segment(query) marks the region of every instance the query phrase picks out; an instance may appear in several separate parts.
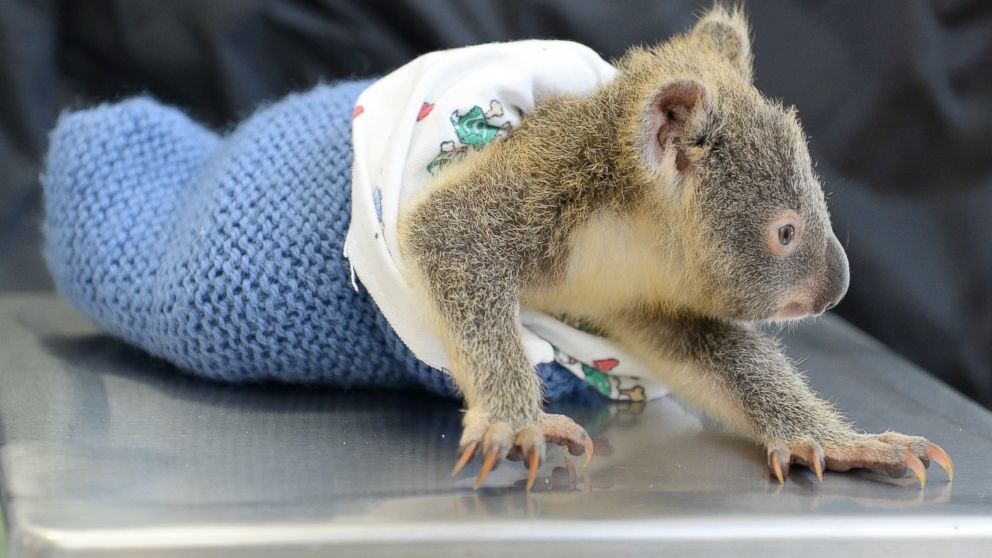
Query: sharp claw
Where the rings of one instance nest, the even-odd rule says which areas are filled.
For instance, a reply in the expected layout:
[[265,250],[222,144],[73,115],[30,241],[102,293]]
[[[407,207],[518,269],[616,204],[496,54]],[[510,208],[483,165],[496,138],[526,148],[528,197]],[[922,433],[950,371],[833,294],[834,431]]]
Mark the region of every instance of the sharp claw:
[[926,480],[926,470],[921,460],[910,451],[906,450],[904,457],[904,461],[907,467],[914,472],[919,480],[921,489],[925,488]]
[[782,464],[778,452],[772,452],[771,457],[771,467],[774,474],[780,485],[784,485],[784,474],[782,468]]
[[821,452],[817,452],[817,446],[810,449],[811,456],[809,456],[808,461],[810,468],[812,468],[819,482],[823,482],[823,465]]
[[458,474],[471,459],[474,455],[478,446],[479,442],[476,441],[469,444],[462,453],[458,461],[455,465],[451,473],[451,477],[455,478]]
[[946,472],[949,480],[953,480],[954,473],[953,462],[947,453],[938,445],[932,442],[928,442],[926,451],[929,458],[940,465]]
[[583,464],[583,468],[586,468],[590,462],[593,456],[594,452],[594,444],[591,436],[587,436],[584,445],[584,451],[585,455]]
[[539,459],[539,454],[536,447],[532,447],[527,456],[528,470],[528,475],[526,489],[529,493],[531,490],[536,478],[540,462]]
[[498,460],[499,450],[498,448],[492,448],[487,454],[481,468],[474,486],[475,489],[478,489],[495,465]]

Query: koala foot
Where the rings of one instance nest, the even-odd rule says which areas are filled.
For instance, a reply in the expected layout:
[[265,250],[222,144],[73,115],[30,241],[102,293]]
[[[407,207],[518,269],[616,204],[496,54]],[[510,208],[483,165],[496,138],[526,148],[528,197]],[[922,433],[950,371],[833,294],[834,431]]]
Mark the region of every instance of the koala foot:
[[491,422],[485,415],[470,412],[465,415],[463,433],[460,443],[460,456],[452,472],[453,479],[479,451],[485,456],[475,484],[476,490],[500,460],[504,458],[515,460],[524,459],[528,468],[527,491],[532,488],[545,453],[545,443],[553,443],[566,446],[571,454],[576,456],[585,454],[584,467],[590,461],[594,449],[592,439],[585,430],[571,419],[563,415],[542,414],[536,423],[525,425],[515,430],[506,422]]
[[893,477],[901,477],[910,469],[918,479],[922,489],[926,484],[926,469],[932,460],[937,463],[946,471],[949,480],[953,480],[953,462],[946,452],[938,445],[922,437],[904,435],[892,432],[874,435],[854,435],[848,440],[819,443],[812,441],[768,446],[768,465],[778,482],[782,484],[791,464],[805,465],[814,471],[820,481],[824,469],[842,472],[854,469],[865,469],[884,472]]

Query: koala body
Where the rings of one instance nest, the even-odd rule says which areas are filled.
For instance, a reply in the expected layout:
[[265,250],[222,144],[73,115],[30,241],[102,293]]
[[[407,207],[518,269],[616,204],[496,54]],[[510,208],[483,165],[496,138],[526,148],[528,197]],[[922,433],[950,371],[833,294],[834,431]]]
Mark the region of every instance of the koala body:
[[543,413],[540,381],[525,356],[519,332],[519,311],[528,308],[587,321],[652,368],[678,395],[767,447],[770,470],[782,481],[791,462],[810,466],[817,472],[865,467],[902,475],[909,468],[924,480],[924,463],[936,459],[950,472],[950,460],[941,449],[923,438],[894,434],[870,435],[857,432],[831,405],[814,395],[775,341],[755,327],[762,322],[818,315],[841,300],[848,286],[848,261],[831,228],[825,200],[794,111],[763,97],[752,84],[749,32],[742,13],[715,6],[688,32],[650,49],[634,48],[617,62],[617,77],[587,96],[543,98],[509,137],[449,168],[401,208],[397,231],[409,281],[426,302],[468,406],[457,471],[477,453],[485,456],[478,484],[502,457],[527,459],[532,482],[546,442],[566,443],[574,454],[593,450],[584,430],[566,417]]

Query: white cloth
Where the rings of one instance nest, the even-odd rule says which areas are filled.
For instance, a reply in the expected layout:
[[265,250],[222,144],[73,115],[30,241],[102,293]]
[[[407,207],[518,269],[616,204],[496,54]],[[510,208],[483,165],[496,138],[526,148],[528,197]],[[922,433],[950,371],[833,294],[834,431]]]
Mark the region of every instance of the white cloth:
[[[425,54],[375,82],[360,95],[354,110],[353,133],[354,160],[351,222],[345,245],[345,256],[391,326],[417,358],[436,369],[449,370],[449,360],[426,317],[423,302],[416,297],[403,277],[396,227],[400,209],[409,197],[430,182],[442,165],[454,164],[468,153],[507,136],[542,97],[565,94],[586,95],[613,78],[617,70],[585,46],[565,41],[532,40],[481,45]],[[606,340],[538,312],[521,312],[522,336],[529,359],[535,364],[557,361],[610,398],[628,400],[658,397],[669,391],[647,369]]]

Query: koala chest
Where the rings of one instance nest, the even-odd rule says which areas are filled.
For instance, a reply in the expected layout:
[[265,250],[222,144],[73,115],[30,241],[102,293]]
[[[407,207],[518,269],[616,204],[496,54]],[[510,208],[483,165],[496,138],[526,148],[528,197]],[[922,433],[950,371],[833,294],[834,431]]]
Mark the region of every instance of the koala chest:
[[608,316],[624,309],[645,304],[674,305],[687,292],[684,264],[677,251],[660,240],[657,227],[606,213],[592,217],[573,233],[563,276],[550,285],[528,292],[524,298],[524,305],[552,313],[561,313],[578,316]]

